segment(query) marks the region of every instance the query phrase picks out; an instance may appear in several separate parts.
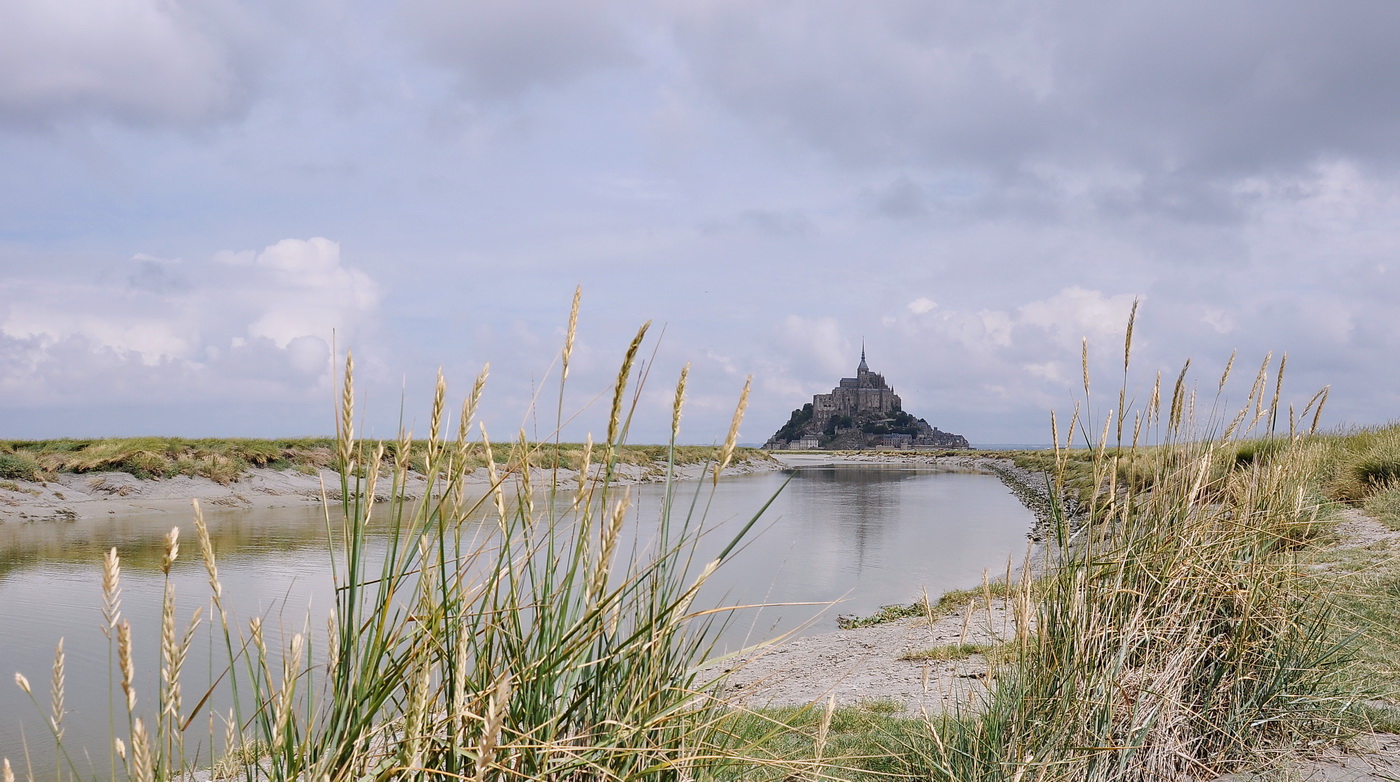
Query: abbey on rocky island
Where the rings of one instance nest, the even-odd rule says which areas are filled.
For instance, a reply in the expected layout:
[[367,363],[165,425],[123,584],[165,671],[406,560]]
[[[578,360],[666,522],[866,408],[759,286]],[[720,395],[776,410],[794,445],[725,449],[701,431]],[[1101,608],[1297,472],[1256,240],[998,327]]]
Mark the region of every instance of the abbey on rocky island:
[[944,432],[903,411],[900,398],[880,374],[869,370],[863,346],[855,377],[842,379],[830,393],[814,395],[812,402],[794,411],[789,421],[766,442],[765,448],[772,450],[845,450],[879,448],[920,449],[971,448],[965,437]]

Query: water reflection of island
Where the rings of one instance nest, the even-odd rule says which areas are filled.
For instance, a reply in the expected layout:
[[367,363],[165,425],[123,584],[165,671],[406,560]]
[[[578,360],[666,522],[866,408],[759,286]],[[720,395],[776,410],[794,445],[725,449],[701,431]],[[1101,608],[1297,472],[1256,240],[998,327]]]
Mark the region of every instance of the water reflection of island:
[[881,551],[891,527],[901,524],[904,516],[900,511],[903,493],[899,484],[928,472],[900,467],[871,468],[867,465],[829,465],[794,470],[794,479],[786,490],[791,496],[791,502],[812,534],[824,536],[834,534],[846,540],[838,541],[837,550],[849,552],[852,557],[853,572],[858,576],[868,565],[878,565]]

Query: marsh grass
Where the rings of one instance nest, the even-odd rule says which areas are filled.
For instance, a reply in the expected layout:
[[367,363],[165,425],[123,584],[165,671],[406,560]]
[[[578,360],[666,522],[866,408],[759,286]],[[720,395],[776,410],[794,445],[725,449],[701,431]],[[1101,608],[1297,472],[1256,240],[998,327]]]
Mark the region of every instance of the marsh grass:
[[[144,437],[77,440],[0,441],[0,479],[40,482],[62,473],[123,472],[148,481],[183,476],[204,477],[226,485],[237,481],[253,468],[290,469],[313,475],[324,469],[340,470],[337,440],[329,438],[260,439],[197,439]],[[668,445],[653,446],[618,443],[614,448],[615,463],[644,467],[655,477],[663,477],[669,466],[708,464],[719,460],[721,446]],[[530,467],[537,470],[578,469],[584,464],[585,443],[535,442],[527,448]],[[419,474],[431,469],[432,443],[410,439],[382,443],[386,452],[380,466],[386,477],[401,464]],[[463,454],[459,470],[481,470],[487,466],[483,453]],[[761,450],[739,447],[735,452],[745,461],[769,459]],[[355,449],[366,453],[381,443],[356,441]],[[520,465],[507,462],[500,466],[506,471],[518,469]],[[513,450],[500,455],[507,460],[515,457]]]
[[[631,492],[614,480],[627,452],[623,445],[644,376],[636,370],[645,325],[628,347],[615,382],[605,438],[575,451],[518,437],[495,443],[476,421],[485,368],[452,423],[447,412],[445,383],[439,378],[425,439],[370,444],[355,438],[353,359],[347,356],[334,441],[315,446],[341,467],[340,507],[325,513],[334,561],[335,606],[326,627],[271,627],[259,617],[237,618],[226,608],[217,555],[197,504],[195,548],[208,575],[208,616],[181,621],[169,569],[189,543],[172,530],[161,557],[166,579],[160,628],[134,628],[121,616],[120,557],[114,551],[104,566],[104,627],[111,641],[113,739],[106,753],[114,778],[166,781],[212,765],[231,778],[253,780],[446,779],[497,780],[680,780],[723,775],[742,779],[755,764],[786,762],[750,751],[746,737],[729,729],[733,712],[696,672],[723,612],[693,605],[696,593],[757,521],[760,508],[715,559],[694,560],[711,481],[677,483],[673,472],[682,459],[713,458],[715,482],[725,461],[733,457],[744,393],[723,446],[682,451],[675,444],[685,397],[685,371],[676,387],[671,443],[660,451],[631,451],[639,459],[666,458],[666,501],[643,539],[621,540]],[[209,627],[225,668],[214,683],[185,682],[184,665],[201,623]],[[110,466],[117,452],[94,443],[66,450],[88,468]],[[81,776],[56,717],[49,722],[60,760],[57,777]],[[132,635],[155,632],[161,637],[159,659],[135,660]],[[422,499],[409,499],[404,491],[411,465],[430,484]],[[484,464],[491,483],[484,498],[465,481],[474,464]],[[139,692],[138,665],[153,665],[160,675],[156,692]],[[209,712],[213,687],[230,688],[232,708],[222,715]],[[561,361],[560,408],[578,308],[577,297]],[[578,476],[569,482],[545,479],[564,453]],[[61,647],[54,685],[54,714],[62,714]],[[483,515],[493,523],[485,535],[478,521]]]
[[[1199,404],[1183,373],[1166,394],[1159,378],[1146,404],[1135,406],[1127,385],[1132,333],[1130,318],[1117,406],[1101,412],[1082,404],[1063,433],[1052,416],[1056,450],[1050,455],[1056,487],[1080,495],[1087,515],[1075,523],[1060,510],[1053,519],[1050,561],[1032,599],[1030,582],[1023,582],[1017,627],[1036,627],[1017,636],[1012,657],[997,670],[998,685],[973,712],[930,722],[926,737],[912,754],[917,774],[932,779],[1038,779],[1113,780],[1200,779],[1260,760],[1271,748],[1343,734],[1350,697],[1342,674],[1351,648],[1333,635],[1334,611],[1299,562],[1298,551],[1324,530],[1318,512],[1316,447],[1299,421],[1315,421],[1320,393],[1300,412],[1279,413],[1283,367],[1264,362],[1243,405],[1229,418],[1196,411],[1225,410],[1222,399]],[[1250,437],[1266,437],[1271,444],[1242,459],[1240,443]],[[1084,394],[1091,398],[1085,346]],[[1078,452],[1065,447],[1076,439],[1085,444]]]
[[955,643],[938,645],[921,650],[907,652],[901,655],[899,659],[909,661],[951,661],[964,660],[974,656],[981,656],[994,664],[1008,661],[1013,658],[1015,648],[1005,644],[969,643]]

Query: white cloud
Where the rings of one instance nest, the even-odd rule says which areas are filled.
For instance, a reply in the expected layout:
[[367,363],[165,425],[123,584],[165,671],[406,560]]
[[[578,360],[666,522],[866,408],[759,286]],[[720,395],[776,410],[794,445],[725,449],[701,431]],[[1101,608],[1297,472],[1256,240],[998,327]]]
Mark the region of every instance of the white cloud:
[[28,124],[72,116],[105,116],[140,124],[194,124],[222,118],[242,110],[248,99],[251,64],[244,52],[252,37],[252,24],[242,6],[228,0],[70,0],[58,3],[41,0],[8,0],[0,5],[0,121]]
[[329,341],[333,330],[348,341],[372,323],[379,298],[379,287],[368,275],[341,262],[338,243],[320,238],[309,240],[286,239],[258,253],[221,253],[205,264],[163,260],[141,255],[102,277],[85,279],[16,280],[0,284],[9,304],[0,309],[0,339],[5,340],[5,363],[19,371],[8,375],[11,402],[34,401],[104,384],[149,399],[204,394],[221,397],[254,387],[260,393],[280,392],[298,396],[328,380]]
[[1105,295],[1101,292],[1073,286],[1060,291],[1050,298],[1024,304],[1018,311],[1020,325],[1035,327],[1051,334],[1059,344],[1078,345],[1085,337],[1092,342],[1109,341],[1122,335],[1135,297],[1131,294]]
[[926,297],[920,297],[906,304],[909,311],[915,314],[924,314],[934,309],[938,305],[933,301]]
[[829,375],[852,371],[858,358],[853,352],[853,345],[837,319],[829,316],[808,318],[797,315],[789,315],[784,318],[778,331],[778,337],[782,350],[791,363],[822,374]]

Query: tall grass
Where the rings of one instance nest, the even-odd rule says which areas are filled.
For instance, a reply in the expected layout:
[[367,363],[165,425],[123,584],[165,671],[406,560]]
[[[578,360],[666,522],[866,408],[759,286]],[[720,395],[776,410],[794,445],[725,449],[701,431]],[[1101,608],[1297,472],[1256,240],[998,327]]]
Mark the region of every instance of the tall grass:
[[[1130,319],[1118,405],[1101,414],[1085,405],[1076,409],[1064,441],[1056,423],[1056,479],[1063,487],[1074,470],[1065,442],[1079,438],[1086,446],[1076,467],[1090,476],[1086,517],[1074,521],[1058,510],[1050,566],[1032,596],[1030,581],[1019,584],[1017,654],[997,671],[999,682],[976,711],[946,721],[930,719],[928,735],[915,746],[913,769],[933,779],[1201,780],[1240,765],[1259,761],[1269,748],[1335,734],[1348,701],[1338,675],[1347,652],[1329,631],[1330,610],[1296,560],[1295,549],[1319,529],[1315,446],[1296,422],[1314,410],[1292,415],[1288,432],[1280,431],[1279,396],[1284,372],[1265,361],[1244,404],[1230,417],[1206,413],[1182,375],[1169,395],[1156,383],[1147,404],[1135,409],[1127,391],[1132,332]],[[1239,459],[1243,438],[1265,436],[1271,458]],[[1084,396],[1090,392],[1086,349]],[[1218,396],[1209,409],[1224,408]]]
[[[196,505],[197,545],[208,575],[213,634],[227,664],[217,685],[232,688],[232,709],[211,719],[209,687],[192,688],[181,673],[200,621],[178,622],[174,591],[166,579],[157,693],[138,693],[130,623],[120,616],[120,561],[113,551],[104,569],[104,613],[119,673],[110,761],[114,774],[141,781],[173,779],[215,761],[218,775],[249,780],[474,779],[590,780],[689,779],[732,764],[742,753],[722,726],[728,709],[695,670],[709,649],[714,611],[691,606],[697,592],[758,517],[749,522],[716,559],[693,562],[709,481],[679,485],[667,474],[666,502],[649,539],[621,540],[631,496],[614,478],[638,396],[637,355],[648,328],[643,325],[626,351],[616,379],[604,439],[583,446],[576,480],[565,483],[536,457],[547,448],[523,439],[494,443],[475,419],[487,371],[483,369],[452,426],[439,376],[420,468],[430,487],[419,501],[405,497],[409,459],[387,461],[390,451],[408,452],[414,440],[404,431],[397,443],[369,445],[355,438],[354,360],[347,355],[333,448],[341,469],[340,508],[326,512],[335,563],[335,606],[326,627],[286,632],[234,616],[225,605],[217,553]],[[687,377],[683,371],[674,396],[668,463],[673,464]],[[715,480],[733,452],[747,387],[714,465]],[[78,774],[57,716],[50,722],[61,760],[58,776]],[[484,498],[469,489],[464,477],[479,458],[492,478]],[[579,306],[576,297],[560,368],[566,378]],[[167,575],[182,546],[172,531],[162,564]],[[61,652],[53,690],[61,705]],[[495,521],[488,533],[479,533],[481,514]]]

